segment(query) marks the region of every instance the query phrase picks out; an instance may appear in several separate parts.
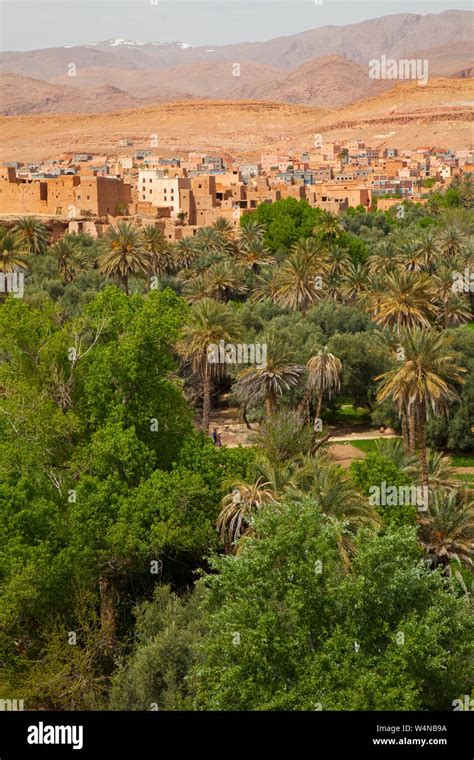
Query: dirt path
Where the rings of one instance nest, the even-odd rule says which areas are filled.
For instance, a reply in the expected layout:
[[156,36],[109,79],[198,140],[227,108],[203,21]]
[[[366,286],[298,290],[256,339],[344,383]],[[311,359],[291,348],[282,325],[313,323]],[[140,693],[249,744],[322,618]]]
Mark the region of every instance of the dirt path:
[[359,432],[341,433],[337,433],[331,436],[329,440],[332,441],[343,440],[341,441],[356,440],[371,440],[393,438],[398,438],[399,436],[393,432],[389,432],[381,433],[378,431],[371,431],[367,432]]
[[345,469],[349,468],[351,462],[355,459],[363,459],[367,456],[365,453],[351,444],[343,444],[338,443],[330,445],[331,454],[335,462]]
[[258,425],[253,425],[254,430],[249,430],[244,422],[238,422],[238,410],[234,409],[222,409],[211,414],[210,425],[210,434],[214,427],[221,433],[222,444],[232,448],[240,446],[251,446],[250,436],[258,429]]
[[[374,440],[400,437],[389,429],[383,434],[376,430],[356,431],[346,429],[334,433],[329,440],[331,453],[335,461],[347,470],[354,459],[362,459],[366,458],[366,453],[350,443],[351,440]],[[234,408],[216,410],[211,414],[210,435],[214,427],[220,431],[223,445],[233,448],[240,446],[250,446],[252,436],[258,429],[258,423],[252,424],[252,430],[248,429],[244,422],[239,422],[239,411]],[[460,474],[474,474],[474,466],[467,466],[463,467],[453,467],[454,471]]]
[[[243,421],[239,421],[239,412],[236,408],[224,409],[216,410],[211,414],[210,431],[215,427],[220,431],[223,445],[231,447],[237,447],[238,445],[247,446],[251,445],[251,437],[254,432],[258,430],[258,423],[252,424],[252,430],[249,430]],[[329,439],[331,443],[337,441],[364,440],[373,440],[381,438],[390,438],[397,437],[393,431],[389,430],[383,434],[376,430],[354,431],[348,428],[336,431]],[[359,454],[363,453],[353,447],[351,448]]]

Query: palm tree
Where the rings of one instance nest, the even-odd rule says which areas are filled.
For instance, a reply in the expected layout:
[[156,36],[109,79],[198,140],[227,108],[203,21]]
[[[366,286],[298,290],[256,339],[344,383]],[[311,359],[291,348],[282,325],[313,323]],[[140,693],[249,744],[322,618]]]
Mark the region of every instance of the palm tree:
[[234,227],[231,222],[227,219],[223,217],[218,217],[212,226],[221,235],[228,240],[233,240],[235,235],[235,231]]
[[328,278],[328,290],[329,294],[337,298],[340,294],[340,285],[345,274],[347,274],[352,263],[347,250],[337,243],[331,243],[328,247],[328,263],[329,267]]
[[238,241],[241,248],[251,247],[263,243],[265,238],[265,227],[262,225],[255,219],[250,216],[243,216],[241,224],[240,233]]
[[26,216],[17,220],[13,227],[13,231],[18,242],[20,251],[29,254],[45,254],[49,238],[49,234],[47,228],[38,218],[30,216]]
[[119,280],[127,296],[129,292],[129,277],[133,274],[148,274],[150,257],[143,249],[138,230],[130,223],[120,222],[117,227],[111,227],[104,239],[106,249],[99,259],[99,270],[106,275],[115,277]]
[[464,232],[457,226],[448,226],[439,233],[438,240],[439,249],[441,254],[451,260],[455,259],[464,249],[467,243],[467,238]]
[[373,274],[388,273],[396,270],[400,262],[400,255],[394,246],[392,242],[388,240],[384,240],[375,247],[373,255],[369,258],[368,264],[370,273]]
[[260,274],[256,276],[255,287],[251,296],[251,300],[255,302],[270,300],[276,303],[277,301],[277,295],[282,283],[282,277],[280,267],[265,266],[262,270]]
[[220,256],[231,251],[232,245],[228,239],[215,227],[201,227],[194,238],[195,244],[199,251],[207,256]]
[[312,237],[300,241],[293,246],[288,257],[279,268],[279,278],[280,282],[275,299],[278,304],[294,311],[300,310],[304,318],[308,308],[322,297],[322,292],[317,279],[327,272],[327,264],[322,257],[319,245]]
[[[401,421],[401,427],[403,447],[406,456],[412,458],[415,454],[416,444],[415,435],[414,416],[408,414],[407,400],[401,392],[395,405]],[[401,359],[399,353],[401,348],[399,335],[389,330],[383,330],[382,332],[376,333],[376,337],[380,340],[382,351],[388,351],[398,363]]]
[[325,241],[329,241],[333,240],[342,234],[344,231],[342,224],[332,212],[325,210],[320,210],[318,216],[313,232],[316,236]]
[[450,561],[456,560],[470,567],[472,566],[472,557],[474,534],[474,506],[472,493],[454,489],[438,489],[433,495],[428,511],[418,517],[420,528],[419,534],[421,542],[430,558],[433,568],[441,567],[446,574],[450,575]]
[[149,277],[156,276],[161,279],[166,273],[170,267],[171,263],[171,255],[168,243],[161,229],[154,225],[147,225],[139,231],[139,242],[141,250],[148,256],[149,266]]
[[0,272],[6,274],[14,273],[18,269],[26,269],[27,263],[24,258],[20,255],[16,238],[13,232],[0,226]]
[[249,524],[252,517],[264,504],[275,503],[275,495],[268,482],[264,482],[263,477],[258,477],[254,483],[248,484],[239,482],[232,485],[232,490],[221,501],[221,508],[217,520],[216,526],[224,543],[231,546],[236,544],[242,535],[249,532]]
[[[414,466],[418,461],[417,457],[407,452],[400,438],[389,438],[387,439],[377,439],[375,442],[375,446],[377,453],[393,462],[399,471],[412,474]],[[416,470],[418,473],[418,468]]]
[[86,263],[87,259],[87,253],[79,247],[71,235],[66,235],[50,247],[50,253],[56,258],[59,274],[65,283],[71,283],[74,277]]
[[453,295],[453,267],[442,264],[442,265],[437,266],[435,273],[433,275],[433,281],[437,296],[438,312],[438,319],[443,323],[445,327],[449,326],[449,310],[448,305],[452,295]]
[[[436,487],[449,487],[458,484],[455,470],[452,468],[449,457],[444,456],[442,452],[438,452],[427,448],[427,466],[430,483]],[[415,482],[421,482],[421,475],[418,463],[412,462],[406,469]]]
[[342,278],[342,290],[343,294],[350,303],[356,303],[360,298],[363,293],[367,291],[369,276],[367,264],[358,263],[354,264],[351,262],[347,267],[346,271]]
[[263,266],[269,266],[275,264],[275,259],[271,255],[269,250],[265,245],[263,241],[256,241],[252,243],[243,244],[240,239],[239,243],[237,263],[244,268],[249,269],[255,274],[259,272]]
[[209,296],[209,290],[208,285],[203,275],[188,277],[185,282],[184,289],[184,296],[189,303],[195,303]]
[[423,260],[420,253],[419,244],[417,240],[413,238],[409,238],[401,242],[397,247],[396,247],[400,257],[400,265],[407,270],[411,272],[416,272],[421,271],[423,264]]
[[406,409],[411,425],[416,432],[422,484],[429,487],[429,474],[427,462],[425,429],[427,416],[431,411],[436,417],[447,413],[449,402],[459,398],[452,386],[464,382],[462,374],[467,370],[458,364],[460,356],[452,350],[453,337],[430,330],[415,328],[411,330],[401,330],[400,341],[405,357],[398,367],[375,378],[382,381],[377,397],[380,402],[390,397],[399,410]]
[[266,366],[252,366],[243,370],[238,374],[235,390],[239,398],[247,404],[264,401],[267,415],[273,415],[276,411],[278,398],[282,396],[284,391],[296,386],[304,370],[302,366],[292,363],[292,356],[286,345],[277,339],[273,339],[268,345],[267,352]]
[[399,332],[403,328],[409,328],[417,326],[430,327],[429,318],[434,316],[437,308],[433,302],[436,294],[432,280],[429,276],[425,274],[402,270],[393,272],[386,277],[383,290],[376,293],[376,298],[372,302],[372,308],[375,322],[381,326],[393,328]]
[[431,194],[428,200],[426,205],[431,214],[435,215],[435,216],[439,214],[441,209],[441,200],[438,194]]
[[437,233],[431,228],[429,228],[424,230],[417,242],[417,253],[420,257],[427,271],[431,272],[437,258],[438,252],[438,238]]
[[193,305],[188,322],[184,328],[182,337],[177,344],[177,349],[184,359],[191,362],[193,371],[199,378],[202,384],[203,401],[202,430],[207,434],[209,427],[211,396],[211,387],[213,378],[225,372],[226,365],[219,362],[211,362],[209,353],[211,346],[220,344],[221,339],[225,342],[234,342],[239,339],[240,329],[237,317],[231,307],[208,298],[204,298]]
[[307,363],[308,373],[308,383],[307,390],[300,404],[300,413],[305,409],[312,394],[316,391],[318,398],[316,414],[316,419],[320,419],[322,403],[324,394],[327,393],[330,399],[332,393],[340,390],[340,382],[342,370],[342,364],[340,360],[328,351],[327,346],[319,350],[317,354],[309,359]]
[[214,298],[219,301],[227,301],[233,293],[244,293],[247,289],[241,278],[241,273],[235,266],[234,262],[228,258],[211,265],[205,272],[203,277],[206,287],[206,294],[210,297]]
[[441,214],[442,226],[447,227],[453,226],[458,227],[468,236],[474,232],[474,225],[472,217],[472,210],[467,207],[465,208],[459,206],[455,207],[444,207]]
[[467,297],[463,294],[455,293],[451,291],[441,302],[439,306],[438,320],[443,324],[444,328],[455,327],[464,324],[472,319],[472,314]]
[[281,478],[274,479],[272,473],[283,464],[298,461],[311,449],[313,436],[311,431],[304,425],[304,421],[301,415],[293,409],[284,407],[275,414],[264,418],[258,428],[252,435],[250,441],[263,455],[265,460],[273,470],[264,469],[259,470],[266,480],[271,483],[274,490],[280,492],[282,488]]
[[195,239],[192,237],[184,237],[179,240],[172,249],[172,255],[173,265],[176,270],[181,268],[188,269],[193,265],[200,256],[200,252],[195,243]]

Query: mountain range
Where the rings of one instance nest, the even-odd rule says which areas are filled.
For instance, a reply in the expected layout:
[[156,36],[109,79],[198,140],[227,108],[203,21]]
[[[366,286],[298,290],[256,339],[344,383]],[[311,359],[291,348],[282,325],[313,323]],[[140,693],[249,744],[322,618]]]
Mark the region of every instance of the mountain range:
[[397,83],[392,80],[373,80],[368,77],[368,61],[383,56],[428,59],[430,77],[472,78],[473,69],[472,31],[474,14],[467,11],[447,11],[439,14],[397,14],[343,26],[324,26],[298,34],[262,42],[196,47],[184,42],[143,42],[123,39],[86,43],[78,46],[0,53],[0,114],[7,115],[107,112],[193,98],[244,100],[262,100],[309,105],[324,108],[339,108],[375,96],[393,88]]

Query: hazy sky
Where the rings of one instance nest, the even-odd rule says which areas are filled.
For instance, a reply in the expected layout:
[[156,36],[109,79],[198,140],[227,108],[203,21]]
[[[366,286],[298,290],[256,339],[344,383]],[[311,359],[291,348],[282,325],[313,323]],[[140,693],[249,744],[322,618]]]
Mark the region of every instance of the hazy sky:
[[435,0],[378,0],[374,3],[363,0],[322,0],[322,5],[317,4],[320,0],[216,0],[209,2],[202,0],[129,0],[122,2],[115,0],[53,0],[0,0],[0,45],[2,50],[21,50],[77,44],[116,38],[135,39],[141,41],[182,41],[195,45],[264,40],[303,31],[327,24],[343,25],[381,16],[403,13],[437,13],[449,9],[472,10],[472,0],[439,1]]

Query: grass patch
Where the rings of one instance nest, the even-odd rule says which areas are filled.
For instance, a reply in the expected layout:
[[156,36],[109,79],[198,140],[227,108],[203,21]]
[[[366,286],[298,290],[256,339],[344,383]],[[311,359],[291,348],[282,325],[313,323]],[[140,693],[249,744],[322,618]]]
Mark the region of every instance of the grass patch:
[[343,404],[334,411],[332,410],[323,415],[323,419],[331,424],[338,423],[343,424],[348,426],[352,426],[370,423],[370,414],[366,408],[356,408],[351,404]]
[[474,452],[473,454],[451,455],[451,462],[452,466],[461,467],[474,466]]
[[357,439],[355,440],[351,440],[341,441],[340,443],[348,444],[352,445],[365,453],[371,453],[376,451],[376,440],[370,439],[364,440],[366,439]]

